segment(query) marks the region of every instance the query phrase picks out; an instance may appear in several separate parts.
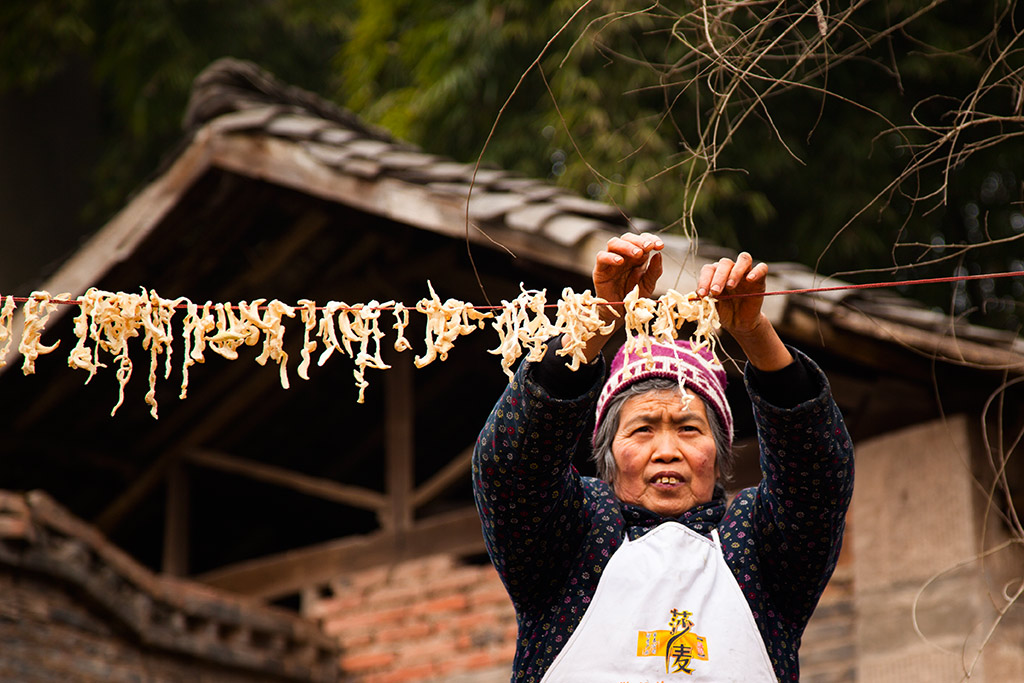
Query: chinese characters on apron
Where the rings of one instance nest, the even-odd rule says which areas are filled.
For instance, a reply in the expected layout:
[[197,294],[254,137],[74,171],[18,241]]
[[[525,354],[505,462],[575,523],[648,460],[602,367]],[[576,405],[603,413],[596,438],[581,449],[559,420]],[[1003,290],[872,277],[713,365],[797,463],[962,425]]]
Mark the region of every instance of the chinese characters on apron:
[[542,683],[662,683],[690,681],[711,682],[776,682],[773,668],[749,607],[722,554],[716,531],[712,541],[676,522],[666,522],[635,541],[625,541],[608,562],[591,603],[574,633],[542,679]]

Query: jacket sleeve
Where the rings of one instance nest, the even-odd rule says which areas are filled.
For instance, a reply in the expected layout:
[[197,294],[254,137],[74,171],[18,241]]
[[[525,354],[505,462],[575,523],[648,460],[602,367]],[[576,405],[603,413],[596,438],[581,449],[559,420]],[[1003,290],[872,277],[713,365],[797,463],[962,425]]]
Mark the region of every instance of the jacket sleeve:
[[754,494],[753,520],[765,587],[773,597],[777,609],[789,620],[802,625],[808,620],[837,563],[853,488],[854,472],[853,447],[841,414],[832,397],[826,377],[815,363],[798,351],[791,349],[818,388],[815,396],[790,408],[783,408],[768,402],[759,392],[756,378],[749,368],[746,374],[747,390],[751,397],[757,429],[763,478]]
[[476,443],[473,461],[473,487],[488,552],[516,607],[542,605],[562,588],[571,564],[589,527],[580,476],[571,463],[573,453],[593,411],[603,372],[595,373],[598,378],[582,395],[569,399],[555,398],[535,380],[532,363],[523,363],[493,409]]

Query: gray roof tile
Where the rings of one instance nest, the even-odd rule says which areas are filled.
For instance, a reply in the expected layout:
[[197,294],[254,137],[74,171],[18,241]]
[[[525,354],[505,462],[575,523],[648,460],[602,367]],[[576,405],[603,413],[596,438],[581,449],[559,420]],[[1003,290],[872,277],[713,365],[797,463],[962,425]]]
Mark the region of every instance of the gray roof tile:
[[499,219],[511,210],[522,207],[528,201],[522,195],[515,193],[501,193],[483,192],[474,190],[471,196],[469,213],[472,219],[479,222],[492,222]]
[[539,203],[537,204],[528,204],[507,214],[504,219],[509,226],[517,230],[536,234],[552,217],[561,213],[559,206],[548,203]]
[[303,148],[315,158],[323,164],[336,168],[340,166],[343,162],[356,156],[355,152],[347,147],[314,142],[303,143]]
[[382,166],[374,160],[353,157],[345,160],[339,163],[338,168],[345,172],[364,179],[374,179],[380,176],[382,171]]
[[606,223],[592,218],[587,218],[566,214],[561,214],[548,221],[542,230],[542,234],[563,246],[573,246],[591,233],[597,231],[607,231],[610,226]]
[[470,188],[468,182],[430,182],[425,184],[433,193],[444,195],[454,195],[465,199],[468,195]]
[[560,207],[568,211],[586,216],[611,218],[622,220],[624,212],[612,205],[569,194],[560,194],[552,197],[553,202]]
[[265,106],[241,110],[220,116],[213,120],[210,125],[211,130],[218,132],[229,132],[253,130],[265,130],[268,123],[287,109],[281,105],[268,105]]
[[368,159],[375,159],[380,155],[394,151],[395,147],[391,143],[374,140],[364,139],[356,139],[346,144],[345,149],[352,152],[354,155]]
[[402,170],[407,169],[416,169],[430,164],[437,163],[438,157],[431,155],[418,152],[408,151],[389,151],[376,156],[376,160],[388,169]]
[[415,176],[428,185],[438,183],[461,181],[468,182],[472,176],[472,167],[467,165],[451,161],[440,161],[414,170]]
[[328,145],[343,145],[360,137],[357,133],[351,130],[335,126],[332,126],[323,130],[318,135],[316,139]]
[[281,137],[298,140],[311,140],[321,131],[330,126],[327,121],[319,117],[294,114],[286,114],[272,118],[266,125],[265,131],[269,134]]

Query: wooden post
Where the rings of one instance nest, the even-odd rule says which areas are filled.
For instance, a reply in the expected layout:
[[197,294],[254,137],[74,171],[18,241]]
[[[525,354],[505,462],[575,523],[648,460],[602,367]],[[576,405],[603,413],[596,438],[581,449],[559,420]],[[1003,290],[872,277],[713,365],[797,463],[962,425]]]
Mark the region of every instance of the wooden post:
[[170,466],[167,477],[162,572],[173,576],[182,577],[187,575],[189,560],[188,553],[189,491],[186,466],[180,457]]
[[409,358],[392,353],[389,364],[393,367],[385,373],[386,391],[385,425],[386,477],[387,493],[390,503],[388,511],[381,520],[382,527],[395,533],[399,544],[413,523],[412,494],[414,482],[414,390],[413,367]]

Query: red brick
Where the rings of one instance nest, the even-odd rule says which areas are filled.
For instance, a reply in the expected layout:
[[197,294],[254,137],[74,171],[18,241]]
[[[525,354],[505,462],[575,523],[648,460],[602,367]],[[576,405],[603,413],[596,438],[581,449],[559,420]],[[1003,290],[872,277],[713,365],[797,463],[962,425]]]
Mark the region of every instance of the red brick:
[[[503,663],[505,660],[499,656],[487,651],[482,652],[468,653],[459,657],[456,661],[458,665],[458,670],[463,671],[471,671],[484,668],[488,668]],[[511,663],[511,657],[507,660]]]
[[351,612],[324,619],[323,623],[325,631],[331,630],[336,633],[340,630],[352,628],[367,627],[391,626],[401,624],[412,616],[411,609],[403,608],[370,609],[360,612]]
[[305,610],[305,614],[308,618],[319,619],[342,612],[350,611],[358,608],[365,603],[365,599],[362,595],[355,593],[348,593],[348,594],[321,599],[313,601]]
[[385,643],[400,642],[407,639],[419,639],[429,635],[436,631],[436,627],[430,624],[424,623],[415,623],[405,626],[390,628],[383,628],[374,633],[376,642],[381,643]]
[[373,643],[375,639],[373,633],[367,629],[360,631],[355,631],[343,632],[337,635],[337,640],[343,651],[350,652],[367,647]]
[[474,567],[460,567],[441,576],[433,577],[427,582],[421,585],[421,589],[425,589],[429,595],[434,595],[467,590],[486,583],[489,577],[482,574],[480,568]]
[[436,634],[435,636],[410,643],[403,647],[401,651],[402,662],[417,661],[442,661],[454,655],[457,651],[457,642],[446,634]]
[[369,591],[364,598],[367,604],[377,607],[407,605],[424,596],[424,584],[411,582],[399,584],[384,584]]
[[393,671],[373,674],[364,678],[362,683],[399,683],[416,682],[431,678],[440,673],[433,664],[423,664],[411,667],[400,668]]
[[339,664],[342,669],[347,672],[357,673],[375,669],[381,669],[390,665],[396,660],[397,656],[394,652],[365,652],[352,654],[346,653],[339,658]]
[[468,605],[468,601],[466,596],[462,594],[456,594],[452,595],[433,599],[412,606],[412,612],[415,614],[426,614],[433,615],[464,610]]
[[391,580],[400,581],[412,578],[428,578],[440,576],[449,571],[454,565],[454,558],[449,555],[436,555],[405,562],[394,567],[390,575]]
[[511,606],[511,601],[506,590],[500,581],[492,584],[485,584],[470,592],[468,596],[468,601],[471,606],[475,607],[479,605],[494,604],[506,604]]
[[376,567],[364,571],[347,574],[342,578],[343,584],[348,584],[348,591],[357,591],[364,588],[383,584],[388,581],[390,574],[390,569],[387,567]]

